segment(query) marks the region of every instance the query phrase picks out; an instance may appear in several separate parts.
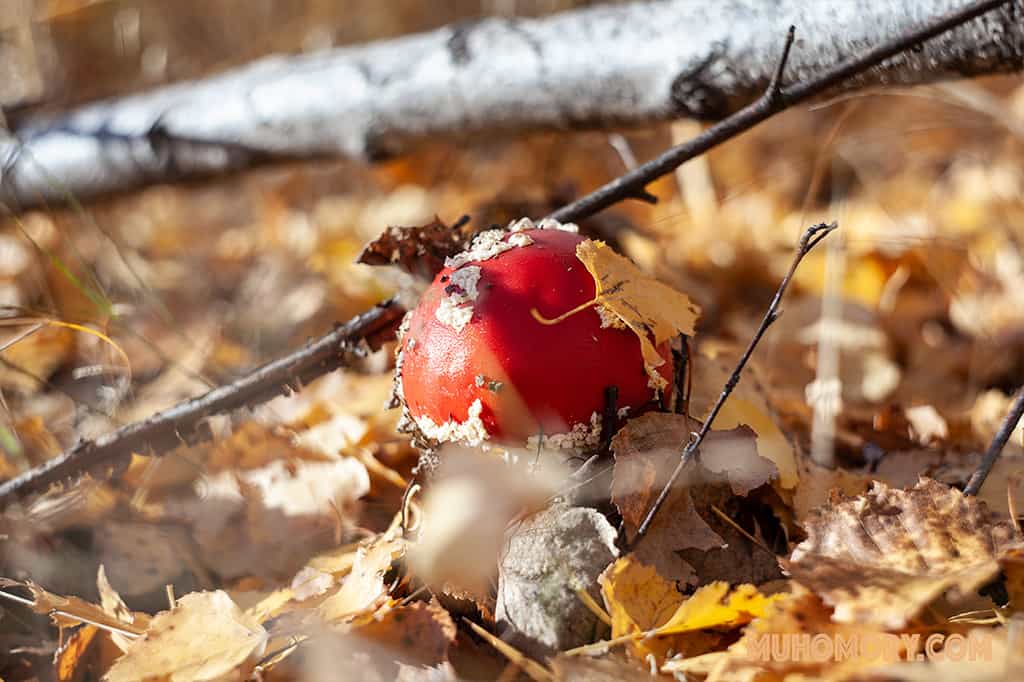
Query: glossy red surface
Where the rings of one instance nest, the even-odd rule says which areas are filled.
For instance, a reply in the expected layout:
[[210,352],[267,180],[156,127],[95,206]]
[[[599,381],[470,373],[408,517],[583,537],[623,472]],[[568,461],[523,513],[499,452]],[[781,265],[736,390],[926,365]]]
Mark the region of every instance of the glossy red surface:
[[[529,312],[534,307],[545,317],[551,319],[594,297],[595,281],[574,253],[581,236],[560,230],[528,230],[533,244],[508,250],[491,259],[470,263],[482,268],[472,320],[459,332],[434,316],[453,271],[447,268],[439,273],[414,312],[403,342],[403,389],[408,408],[413,417],[427,416],[437,424],[450,420],[466,421],[470,405],[479,397],[484,407],[481,417],[490,435],[504,441],[523,441],[530,435],[568,432],[576,423],[589,423],[592,414],[603,410],[605,386],[619,386],[619,407],[638,408],[655,397],[644,370],[639,341],[630,330],[603,328],[596,309],[588,308],[554,325],[542,325]],[[669,360],[658,369],[670,382],[672,365]],[[484,377],[484,386],[478,386],[477,376]]]

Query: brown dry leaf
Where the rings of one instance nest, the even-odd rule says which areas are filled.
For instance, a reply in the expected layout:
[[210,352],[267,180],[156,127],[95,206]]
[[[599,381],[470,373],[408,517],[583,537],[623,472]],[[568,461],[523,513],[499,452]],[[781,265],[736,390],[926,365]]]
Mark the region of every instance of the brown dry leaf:
[[[57,369],[71,359],[75,346],[75,333],[68,328],[48,325],[6,347],[0,354],[5,362],[0,368],[0,387],[30,394],[41,389],[40,380],[46,381]],[[10,340],[16,339],[23,331],[19,331],[9,334]],[[7,345],[4,341],[0,346]]]
[[77,682],[83,679],[87,673],[85,669],[90,663],[89,659],[95,656],[94,652],[102,631],[95,626],[88,625],[77,630],[69,637],[65,641],[56,653],[54,662],[57,679],[61,682]]
[[[107,579],[105,567],[101,564],[98,570],[97,581],[97,586],[100,597],[100,604],[102,609],[122,623],[134,626],[140,630],[145,630],[151,620],[149,614],[139,613],[133,613],[126,605],[121,597],[113,588]],[[135,639],[113,631],[109,636],[112,643],[116,645],[123,653]]]
[[179,599],[173,609],[156,614],[145,633],[107,673],[104,682],[132,682],[143,679],[166,678],[172,681],[243,679],[264,650],[268,639],[267,632],[253,619],[245,615],[224,591],[187,594]]
[[1016,613],[1024,611],[1024,549],[1016,548],[1007,551],[999,558],[999,564],[1005,578],[1006,589],[1009,597],[1008,607],[1010,611]]
[[0,587],[21,587],[29,590],[33,599],[32,610],[40,614],[49,615],[57,627],[73,627],[85,622],[97,623],[112,629],[137,634],[142,633],[144,629],[130,623],[123,622],[99,606],[76,597],[65,597],[48,592],[31,581],[21,582],[0,577]]
[[387,594],[384,577],[393,560],[403,555],[405,551],[405,541],[384,535],[378,537],[367,546],[359,549],[351,569],[338,590],[322,601],[317,608],[317,613],[325,622],[334,623],[350,620],[355,617],[375,610],[385,598]]
[[[751,365],[724,404],[713,425],[716,430],[727,430],[743,425],[750,427],[757,435],[757,447],[759,455],[773,462],[778,469],[777,486],[785,491],[796,487],[799,479],[796,457],[793,447],[780,427],[765,389],[759,380],[756,366]],[[693,390],[690,402],[692,413],[706,418],[735,366],[735,362],[731,353],[719,353],[714,356],[699,355],[693,362]]]
[[[712,431],[702,446],[699,459],[685,472],[650,527],[648,537],[636,550],[637,558],[652,565],[666,578],[690,584],[698,584],[721,579],[733,582],[760,582],[780,576],[774,555],[753,546],[734,529],[721,521],[710,507],[725,508],[736,494],[742,495],[773,480],[777,474],[775,464],[760,456],[751,430],[740,427],[727,431]],[[666,482],[695,423],[679,415],[651,413],[629,421],[611,442],[616,459],[612,485],[612,499],[622,514],[628,539],[633,537],[643,518]]]
[[587,240],[577,245],[576,254],[595,280],[597,304],[613,314],[638,336],[650,382],[662,389],[667,383],[655,369],[665,362],[655,347],[680,334],[693,335],[700,310],[686,295],[647,275],[628,259],[616,253],[602,241]]
[[389,226],[379,237],[365,245],[356,262],[368,265],[396,265],[413,276],[429,281],[444,267],[445,258],[465,249],[470,236],[466,230],[456,226],[449,227],[436,217],[431,222],[421,226],[409,227]]
[[997,558],[1002,550],[1022,540],[1014,526],[999,520],[982,503],[934,480],[922,479],[912,490],[898,490],[878,482],[863,496],[851,499],[835,496],[828,505],[810,514],[805,524],[809,538],[795,548],[787,567],[794,580],[810,588],[835,609],[834,619],[840,622],[872,624],[894,629],[903,627],[924,608],[945,594],[954,600],[963,599],[995,577],[999,570]]
[[418,602],[385,610],[375,616],[373,620],[355,629],[354,634],[388,650],[394,660],[409,665],[433,666],[448,661],[448,649],[455,641],[457,629],[448,612],[433,600],[429,603]]

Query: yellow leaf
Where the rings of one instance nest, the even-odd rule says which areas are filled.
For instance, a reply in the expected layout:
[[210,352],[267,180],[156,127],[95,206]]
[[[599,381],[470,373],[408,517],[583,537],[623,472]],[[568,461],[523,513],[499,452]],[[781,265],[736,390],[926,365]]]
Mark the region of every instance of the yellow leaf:
[[192,593],[180,598],[174,608],[156,615],[145,633],[112,667],[104,678],[105,682],[168,678],[172,682],[190,680],[217,680],[233,677],[241,680],[248,672],[246,664],[254,663],[257,656],[262,654],[268,639],[267,632],[253,619],[245,615],[226,593],[219,591]]
[[[646,370],[653,386],[664,388],[667,382],[655,369],[665,362],[655,347],[678,334],[693,335],[700,310],[686,295],[647,275],[628,259],[616,253],[602,241],[586,240],[577,245],[576,254],[595,280],[596,294],[594,299],[552,320],[544,320],[534,310],[534,316],[543,323],[553,323],[594,305],[598,307],[606,326],[619,326],[614,323],[619,322],[634,332],[639,337]],[[609,314],[613,321],[608,323]]]
[[655,629],[667,622],[682,602],[683,598],[673,583],[662,578],[653,567],[642,564],[630,555],[619,559],[607,569],[600,579],[602,594],[611,622],[613,639],[631,634],[640,633]]
[[728,583],[719,581],[701,587],[690,598],[683,602],[668,621],[656,630],[659,635],[679,634],[714,627],[726,627],[742,625],[757,617],[763,617],[770,604],[779,599],[780,595],[765,596],[760,593],[755,586],[748,584],[740,585],[730,593]]
[[[643,661],[651,654],[662,661],[670,650],[690,656],[702,654],[717,646],[720,635],[714,632],[700,632],[708,629],[737,627],[765,614],[769,605],[781,597],[761,595],[753,585],[742,585],[730,592],[728,582],[717,582],[704,586],[687,599],[676,590],[674,583],[665,579],[652,567],[642,564],[632,554],[619,559],[607,569],[600,579],[605,604],[611,619],[611,641],[597,644],[626,643],[635,658]],[[597,646],[580,647],[580,652]]]
[[646,368],[653,382],[663,388],[666,382],[654,369],[665,362],[654,347],[679,334],[693,335],[700,310],[686,295],[647,275],[628,259],[618,254],[601,241],[587,240],[577,245],[576,254],[595,280],[598,303],[617,317],[639,337]]

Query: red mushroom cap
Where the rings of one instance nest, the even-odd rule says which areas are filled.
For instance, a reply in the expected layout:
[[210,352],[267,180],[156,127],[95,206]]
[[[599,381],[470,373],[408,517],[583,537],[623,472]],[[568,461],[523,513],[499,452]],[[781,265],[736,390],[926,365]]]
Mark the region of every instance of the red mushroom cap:
[[[510,444],[524,444],[532,436],[543,436],[563,447],[597,445],[606,386],[618,387],[618,407],[636,410],[658,397],[644,368],[639,339],[628,329],[603,326],[597,306],[580,311],[553,325],[542,324],[531,313],[532,308],[549,320],[594,298],[596,282],[576,255],[576,245],[585,239],[572,232],[559,229],[529,229],[507,233],[497,230],[481,235],[468,251],[448,261],[412,313],[400,345],[399,388],[406,412],[425,435],[440,441],[461,440],[475,445],[487,438]],[[670,382],[671,362],[667,361],[657,369]],[[658,349],[668,361],[668,349],[663,347]],[[571,439],[555,435],[573,433]]]

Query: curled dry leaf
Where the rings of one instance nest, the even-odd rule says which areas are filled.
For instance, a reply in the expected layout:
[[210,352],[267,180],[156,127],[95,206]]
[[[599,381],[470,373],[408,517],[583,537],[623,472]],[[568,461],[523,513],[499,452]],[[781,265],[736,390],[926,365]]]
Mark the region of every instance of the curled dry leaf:
[[1014,525],[998,519],[984,504],[934,480],[921,479],[913,489],[899,490],[878,482],[864,495],[854,498],[834,497],[828,505],[811,513],[805,524],[809,538],[796,547],[786,567],[794,580],[813,590],[835,609],[834,619],[841,622],[873,624],[892,629],[902,628],[924,608],[944,595],[954,600],[965,598],[999,574],[998,558],[1001,552],[1023,540]]
[[394,560],[405,553],[405,542],[400,539],[384,535],[377,538],[366,547],[358,550],[350,572],[341,584],[339,589],[321,602],[317,609],[318,614],[326,623],[335,623],[349,621],[356,617],[375,610],[387,596],[387,591],[384,581],[384,576]]
[[143,633],[143,628],[124,622],[117,616],[106,611],[103,607],[73,596],[69,597],[60,596],[47,591],[31,581],[22,582],[0,577],[0,587],[20,587],[28,590],[31,594],[33,601],[31,609],[37,613],[50,616],[57,627],[73,627],[85,622],[97,623],[112,629],[138,634]]
[[145,679],[165,678],[175,682],[230,679],[243,679],[258,656],[262,654],[267,642],[267,633],[257,622],[244,614],[225,592],[219,590],[212,592],[196,592],[183,596],[172,609],[156,615],[145,632],[113,666],[104,678],[105,682],[127,682]]
[[405,227],[389,226],[379,237],[365,245],[356,262],[368,265],[395,265],[415,277],[429,282],[444,266],[445,259],[465,249],[471,237],[470,232],[459,225],[448,226],[436,217],[431,222],[421,226]]
[[596,289],[595,302],[600,308],[609,312],[636,334],[640,341],[646,369],[652,385],[663,389],[667,383],[655,369],[665,362],[655,347],[680,334],[693,335],[700,310],[686,295],[647,275],[628,259],[616,253],[602,241],[587,240],[577,246],[576,255],[594,278]]

